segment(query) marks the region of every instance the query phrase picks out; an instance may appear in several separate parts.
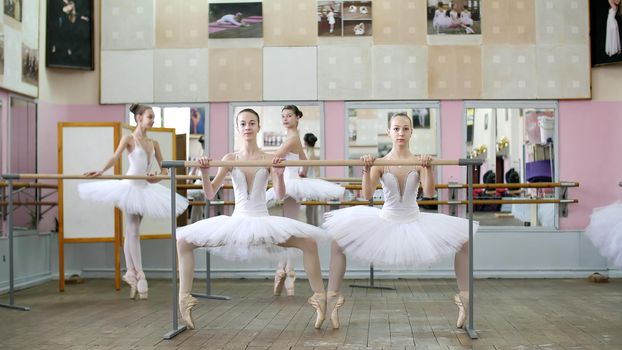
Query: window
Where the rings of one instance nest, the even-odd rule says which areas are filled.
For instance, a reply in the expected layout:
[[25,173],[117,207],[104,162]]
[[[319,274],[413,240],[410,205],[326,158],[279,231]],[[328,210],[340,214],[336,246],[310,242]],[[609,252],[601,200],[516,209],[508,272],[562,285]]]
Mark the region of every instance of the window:
[[[557,177],[555,158],[557,106],[554,102],[530,102],[478,103],[466,103],[465,113],[466,125],[466,157],[483,159],[485,164],[474,169],[474,183],[517,183],[554,182]],[[475,205],[475,217],[483,225],[508,226],[533,226],[556,227],[556,204],[514,204],[494,205]],[[474,199],[506,199],[553,198],[557,192],[553,189],[476,189]]]

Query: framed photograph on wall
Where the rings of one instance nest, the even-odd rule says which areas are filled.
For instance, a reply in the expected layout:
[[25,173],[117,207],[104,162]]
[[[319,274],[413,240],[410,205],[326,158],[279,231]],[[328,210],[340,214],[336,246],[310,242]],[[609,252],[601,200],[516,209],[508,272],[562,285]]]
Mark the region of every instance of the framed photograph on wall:
[[93,19],[93,0],[47,0],[47,27],[46,50],[46,66],[53,67],[90,70],[94,69]]
[[9,17],[13,18],[14,20],[18,22],[22,22],[22,0],[4,0],[4,14]]
[[372,1],[318,1],[317,6],[318,36],[327,37],[334,36],[338,37],[345,36],[372,36]]
[[263,15],[261,2],[210,2],[209,7],[209,26],[208,30],[210,39],[245,38],[259,38],[263,37]]
[[605,0],[595,1],[593,0],[589,2],[590,9],[591,59],[592,66],[622,62],[622,49],[621,45],[622,29],[622,4],[616,5],[615,0]]

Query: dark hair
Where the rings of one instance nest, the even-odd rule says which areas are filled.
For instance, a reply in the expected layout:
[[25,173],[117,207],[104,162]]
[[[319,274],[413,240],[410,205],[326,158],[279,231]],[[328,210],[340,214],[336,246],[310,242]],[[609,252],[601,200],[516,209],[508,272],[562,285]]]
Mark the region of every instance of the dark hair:
[[260,124],[260,117],[259,115],[254,109],[250,108],[245,108],[238,112],[236,116],[236,126],[237,124],[238,116],[243,113],[247,112],[255,115],[257,119],[258,124]]
[[136,122],[138,121],[137,118],[138,115],[142,115],[145,111],[152,109],[152,107],[147,105],[135,103],[130,105],[129,110],[134,114],[134,118]]
[[310,147],[314,147],[318,139],[317,138],[313,133],[306,133],[303,138],[304,142],[310,146]]
[[304,117],[303,116],[303,113],[297,106],[293,105],[287,105],[282,108],[282,112],[284,110],[289,110],[293,111],[296,116],[300,118]]
[[388,127],[390,128],[391,124],[390,126],[392,120],[397,117],[402,117],[408,119],[411,127],[412,127],[412,120],[407,114],[403,112],[399,112],[399,113],[394,114],[388,118]]
[[199,139],[198,138],[198,142],[202,145],[200,146],[204,146],[205,140],[204,136],[202,134]]

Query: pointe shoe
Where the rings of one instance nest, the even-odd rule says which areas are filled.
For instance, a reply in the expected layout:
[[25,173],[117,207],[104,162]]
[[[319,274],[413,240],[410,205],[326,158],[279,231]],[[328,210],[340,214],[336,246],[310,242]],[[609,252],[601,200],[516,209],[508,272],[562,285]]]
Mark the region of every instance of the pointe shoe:
[[130,287],[130,299],[133,299],[132,300],[136,298],[137,290],[137,281],[136,274],[132,271],[127,271],[125,275],[122,278],[123,281],[127,283]]
[[326,312],[329,316],[333,329],[337,329],[340,327],[339,316],[339,310],[345,303],[345,299],[342,294],[335,292],[328,292],[327,297],[327,307]]
[[287,276],[284,283],[287,295],[288,296],[294,296],[295,294],[295,286],[296,274],[294,270],[287,272]]
[[275,296],[279,296],[281,295],[284,284],[286,277],[286,272],[284,271],[277,271],[276,276],[275,274],[274,286],[273,295]]
[[456,323],[456,328],[462,328],[465,324],[468,317],[468,312],[467,307],[468,309],[469,300],[468,296],[464,294],[456,294],[454,297],[454,302],[458,307],[458,317]]
[[140,271],[137,275],[137,289],[138,295],[140,300],[146,300],[148,297],[148,285],[144,272]]
[[316,318],[314,326],[317,329],[321,328],[322,323],[325,319],[326,303],[326,293],[315,293],[310,297],[308,299],[308,303],[316,309]]
[[184,294],[179,296],[179,308],[182,320],[184,321],[189,329],[194,329],[195,327],[192,316],[192,308],[198,304],[198,300],[190,294]]

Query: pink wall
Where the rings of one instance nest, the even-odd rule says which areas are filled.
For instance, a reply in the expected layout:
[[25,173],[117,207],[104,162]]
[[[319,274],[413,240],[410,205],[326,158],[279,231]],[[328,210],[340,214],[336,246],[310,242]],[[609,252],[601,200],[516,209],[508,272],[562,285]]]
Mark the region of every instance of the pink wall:
[[581,187],[569,190],[569,197],[578,199],[579,203],[570,206],[569,217],[561,220],[561,227],[567,229],[582,229],[586,227],[593,208],[606,205],[616,200],[622,199],[622,188],[618,187],[618,182],[622,181],[622,164],[620,152],[622,148],[622,102],[564,101],[560,101],[559,106],[559,153],[560,179],[570,181],[578,181]]
[[[328,101],[324,103],[324,135],[325,159],[346,159],[345,150],[346,139],[345,138],[345,103],[342,101]],[[346,175],[346,167],[326,167],[325,175],[329,177],[342,177]]]
[[[441,153],[438,158],[449,159],[455,159],[464,158],[464,120],[463,101],[442,101],[440,106],[441,134],[440,132],[441,142]],[[442,168],[442,182],[446,183],[450,181],[466,181],[465,171],[461,171],[461,167],[453,166],[447,166]]]
[[[125,105],[60,105],[39,101],[38,112],[38,163],[39,173],[58,173],[58,153],[57,126],[58,122],[125,122]],[[57,215],[56,209],[49,211],[40,224],[40,230],[48,230],[54,227],[54,219]],[[50,197],[50,201],[58,199],[54,196],[54,198]]]

